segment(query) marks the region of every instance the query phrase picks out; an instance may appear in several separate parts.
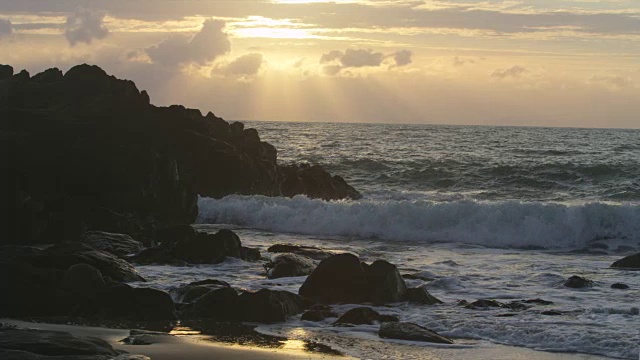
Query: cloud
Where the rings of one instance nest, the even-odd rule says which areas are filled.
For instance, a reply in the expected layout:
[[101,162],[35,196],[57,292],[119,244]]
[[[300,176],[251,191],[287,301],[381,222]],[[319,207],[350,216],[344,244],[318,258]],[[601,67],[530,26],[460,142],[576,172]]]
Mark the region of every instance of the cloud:
[[6,19],[1,19],[0,17],[0,38],[7,37],[5,36],[10,36],[13,32],[13,27],[11,21],[10,21]]
[[104,26],[104,22],[105,14],[101,12],[91,11],[91,10],[79,8],[76,12],[68,17],[65,26],[65,30],[64,34],[71,46],[75,46],[78,43],[85,43],[90,44],[93,40],[102,39],[109,35],[109,31]]
[[352,68],[377,67],[381,66],[387,58],[392,58],[396,67],[405,66],[412,63],[412,52],[408,50],[400,50],[386,55],[380,52],[375,52],[371,49],[347,49],[345,52],[334,50],[322,55],[320,59],[320,64],[325,64],[322,71],[327,75],[334,75],[338,73],[343,69]]
[[597,83],[605,85],[612,88],[620,89],[627,88],[631,88],[635,85],[632,79],[628,77],[611,75],[593,75],[588,81],[588,83]]
[[517,65],[514,66],[506,69],[498,69],[494,71],[491,75],[492,77],[500,79],[513,78],[517,78],[529,72],[530,71],[525,68]]
[[399,67],[408,65],[412,63],[412,52],[408,50],[399,50],[393,54],[394,62],[395,60],[395,65]]
[[456,56],[453,60],[453,66],[458,67],[463,66],[467,64],[475,64],[476,62],[476,60],[472,58],[463,58]]
[[201,31],[191,38],[187,36],[179,35],[173,36],[154,46],[147,48],[146,52],[153,62],[159,63],[165,65],[176,65],[186,63],[197,63],[203,65],[212,61],[230,51],[231,45],[227,34],[223,30],[226,24],[222,21],[214,20],[206,20],[203,24]]
[[237,58],[225,65],[216,68],[212,71],[230,76],[234,76],[247,77],[256,75],[262,66],[263,62],[263,55],[260,53],[248,53]]

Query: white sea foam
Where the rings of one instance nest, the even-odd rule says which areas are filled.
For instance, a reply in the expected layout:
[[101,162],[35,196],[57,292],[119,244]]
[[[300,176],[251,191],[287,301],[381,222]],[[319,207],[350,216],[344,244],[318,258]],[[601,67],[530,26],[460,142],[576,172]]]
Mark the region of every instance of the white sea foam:
[[496,247],[528,248],[535,247],[554,249],[582,248],[595,239],[617,239],[635,247],[640,239],[640,204],[621,204],[591,203],[572,205],[553,203],[504,201],[494,202],[472,201],[433,202],[429,201],[380,201],[370,200],[329,202],[298,196],[291,199],[233,195],[220,199],[201,198],[199,202],[200,210],[198,223],[229,223],[264,230],[314,235],[337,236],[432,243],[437,242],[454,242]]

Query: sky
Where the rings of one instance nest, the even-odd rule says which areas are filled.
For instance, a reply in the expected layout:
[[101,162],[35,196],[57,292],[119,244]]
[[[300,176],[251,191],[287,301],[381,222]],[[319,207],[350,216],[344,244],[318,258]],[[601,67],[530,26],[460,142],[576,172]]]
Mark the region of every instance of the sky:
[[35,73],[54,66],[64,71],[80,63],[97,64],[116,77],[134,80],[140,89],[147,89],[155,105],[180,104],[232,120],[317,121],[640,128],[640,0],[177,0],[0,0],[0,62]]

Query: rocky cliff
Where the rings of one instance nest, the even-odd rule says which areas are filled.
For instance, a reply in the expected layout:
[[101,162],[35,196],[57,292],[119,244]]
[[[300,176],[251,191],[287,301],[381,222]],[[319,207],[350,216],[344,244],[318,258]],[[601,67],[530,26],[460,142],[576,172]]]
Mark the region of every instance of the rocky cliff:
[[361,195],[338,176],[332,176],[319,166],[278,166],[277,151],[271,144],[261,141],[256,129],[245,129],[242,123],[229,123],[211,113],[203,116],[200,111],[177,106],[159,107],[151,105],[148,93],[138,90],[133,82],[115,78],[96,66],[82,65],[74,67],[64,74],[57,68],[32,76],[25,71],[15,74],[10,66],[0,65],[0,165],[3,209],[1,243],[56,242],[75,239],[85,231],[96,230],[124,233],[147,243],[153,242],[156,230],[177,224],[192,223],[197,215],[197,196],[222,197],[229,194],[258,194],[270,196],[292,196],[299,194],[326,199],[357,198]]

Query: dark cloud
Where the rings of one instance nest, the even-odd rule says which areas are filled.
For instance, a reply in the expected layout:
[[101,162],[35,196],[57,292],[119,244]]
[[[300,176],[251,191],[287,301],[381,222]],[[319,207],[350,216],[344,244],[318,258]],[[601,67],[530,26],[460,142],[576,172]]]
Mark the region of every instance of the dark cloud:
[[65,35],[71,46],[74,46],[78,43],[85,43],[90,44],[93,40],[102,39],[109,35],[109,31],[104,26],[104,20],[105,14],[102,12],[79,8],[74,14],[68,16],[65,28]]
[[216,20],[206,20],[203,25],[201,31],[191,38],[183,35],[176,35],[169,38],[157,45],[147,48],[146,51],[152,61],[165,65],[175,65],[193,62],[191,63],[205,64],[210,62],[230,51],[231,45],[228,36],[223,30],[225,26],[224,22]]
[[12,24],[9,20],[0,18],[0,38],[2,38],[11,35],[13,32],[13,28]]
[[513,78],[517,78],[523,75],[524,74],[530,72],[525,68],[517,65],[513,66],[513,67],[505,69],[498,69],[494,71],[491,75],[492,77],[500,79]]
[[235,59],[231,62],[221,67],[217,67],[214,71],[215,72],[231,76],[239,76],[243,77],[256,75],[260,69],[262,65],[263,61],[263,55],[260,53],[250,53],[241,56]]
[[412,52],[408,50],[399,50],[394,53],[393,56],[395,63],[395,65],[399,67],[408,65],[412,63]]
[[320,64],[327,64],[323,68],[323,72],[328,75],[334,75],[347,68],[378,67],[382,65],[385,59],[389,58],[393,59],[394,65],[399,67],[408,65],[412,63],[412,52],[408,50],[400,50],[390,54],[386,55],[380,52],[375,52],[371,49],[347,49],[345,52],[334,50],[322,55],[320,59]]

